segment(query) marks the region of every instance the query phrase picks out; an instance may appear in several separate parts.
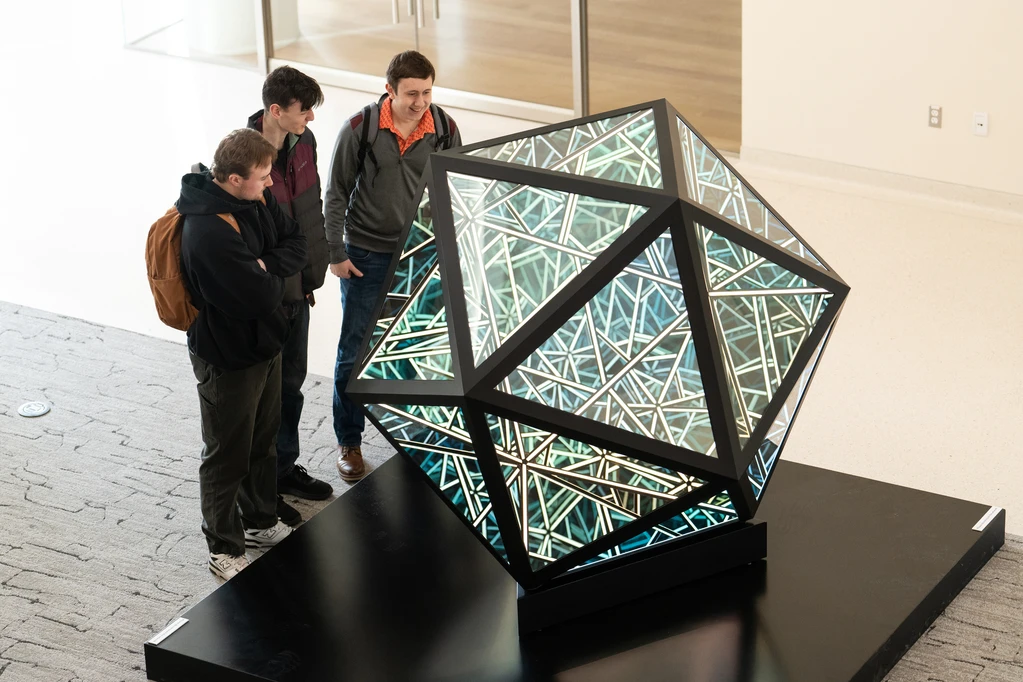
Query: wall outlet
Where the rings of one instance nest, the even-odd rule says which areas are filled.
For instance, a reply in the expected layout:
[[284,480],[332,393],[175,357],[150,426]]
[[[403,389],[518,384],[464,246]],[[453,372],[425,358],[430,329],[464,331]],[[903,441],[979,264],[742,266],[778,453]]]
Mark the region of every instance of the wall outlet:
[[931,105],[929,108],[929,127],[941,128],[942,124],[942,107],[937,105]]
[[985,112],[975,112],[973,118],[973,134],[979,136],[987,136],[989,127],[988,122],[988,114]]

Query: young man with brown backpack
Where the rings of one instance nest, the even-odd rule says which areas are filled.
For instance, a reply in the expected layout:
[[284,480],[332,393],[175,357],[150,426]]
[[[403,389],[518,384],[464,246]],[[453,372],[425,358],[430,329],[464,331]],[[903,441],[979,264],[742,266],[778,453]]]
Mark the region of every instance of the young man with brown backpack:
[[[187,329],[188,349],[198,387],[204,448],[199,473],[202,526],[209,548],[209,570],[227,580],[248,565],[244,549],[273,547],[292,531],[276,515],[276,440],[281,418],[281,351],[289,331],[290,316],[283,306],[286,278],[300,272],[307,262],[306,240],[295,222],[282,211],[271,191],[271,167],[278,150],[255,130],[241,129],[226,135],[214,154],[212,171],[185,174],[176,208],[183,217],[180,234],[181,274],[198,315]],[[225,218],[231,216],[238,229]]]
[[286,279],[284,305],[289,314],[289,329],[281,354],[281,422],[277,440],[277,516],[292,527],[302,521],[300,513],[283,499],[282,494],[313,500],[326,500],[334,491],[329,484],[313,477],[297,462],[300,453],[299,425],[305,399],[301,391],[307,372],[310,307],[316,304],[314,291],[323,285],[329,261],[328,247],[325,235],[320,179],[318,174],[316,140],[308,125],[314,118],[313,108],[323,103],[324,95],[315,79],[289,66],[282,66],[271,72],[265,79],[262,90],[263,108],[248,119],[248,127],[261,133],[278,151],[271,170],[271,191],[282,210],[296,221],[307,242],[308,261],[302,271]]

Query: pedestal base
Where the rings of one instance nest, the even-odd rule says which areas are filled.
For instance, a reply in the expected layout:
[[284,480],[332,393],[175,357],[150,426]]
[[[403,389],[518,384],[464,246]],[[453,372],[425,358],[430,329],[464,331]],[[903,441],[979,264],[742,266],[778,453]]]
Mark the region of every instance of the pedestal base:
[[860,682],[879,681],[1004,541],[1004,512],[997,512],[982,530],[972,529],[990,507],[789,462],[780,462],[758,516],[770,525],[769,558],[519,637],[515,583],[405,458],[394,457],[236,577],[184,614],[188,622],[157,645],[144,646],[148,677],[165,682],[328,681],[464,681],[673,679],[724,682]]
[[640,599],[649,595],[762,559],[767,555],[767,523],[755,520],[743,524],[722,528],[719,532],[695,542],[676,547],[670,545],[650,550],[629,560],[625,558],[607,566],[606,570],[577,578],[570,574],[534,592],[518,588],[518,626],[520,634],[531,633],[557,624]]

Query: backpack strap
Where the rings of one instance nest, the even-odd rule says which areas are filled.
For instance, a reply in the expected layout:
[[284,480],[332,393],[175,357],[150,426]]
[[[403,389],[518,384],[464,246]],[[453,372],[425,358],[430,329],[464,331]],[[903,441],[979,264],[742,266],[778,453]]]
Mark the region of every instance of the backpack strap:
[[368,105],[363,108],[361,125],[362,127],[358,152],[358,162],[356,174],[356,178],[360,178],[365,168],[365,163],[367,156],[374,166],[380,167],[372,148],[378,133],[379,125],[379,115],[380,107],[388,95],[384,94],[375,105]]
[[240,235],[240,227],[237,221],[233,215],[229,213],[223,213],[221,214],[217,214],[219,218],[227,222],[234,230],[234,231]]
[[452,148],[452,127],[453,121],[449,119],[446,113],[442,108],[435,104],[431,103],[431,113],[434,119],[435,124],[439,123],[439,127],[435,143],[435,152]]

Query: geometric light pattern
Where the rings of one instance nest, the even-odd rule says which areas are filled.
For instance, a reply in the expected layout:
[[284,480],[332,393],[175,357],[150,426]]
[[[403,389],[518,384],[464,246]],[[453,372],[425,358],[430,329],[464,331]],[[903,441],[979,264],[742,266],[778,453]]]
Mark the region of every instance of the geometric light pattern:
[[521,535],[532,566],[537,569],[564,557],[615,530],[627,526],[648,513],[704,485],[705,481],[576,440],[492,415],[487,415],[488,424]]
[[764,204],[736,173],[678,117],[677,122],[681,139],[682,157],[685,168],[685,190],[689,198],[716,212],[722,216],[786,249],[795,255],[819,267],[826,268],[805,244],[798,239]]
[[[366,362],[359,376],[363,378],[396,379],[448,380],[452,378],[452,362],[435,239],[432,227],[429,192],[424,190],[416,215],[407,234],[390,290],[387,294],[382,311],[374,326]],[[386,343],[379,343],[386,336]]]
[[537,349],[499,385],[499,390],[712,456],[715,448],[691,327],[670,234],[665,232]]
[[723,353],[729,393],[736,416],[736,423],[741,446],[745,444],[801,347],[822,315],[832,294],[760,255],[748,250],[707,228],[698,225],[701,258],[706,271],[712,309]]
[[708,533],[725,533],[753,516],[770,481],[848,291],[848,286],[664,100],[431,156],[424,173],[417,210],[399,241],[384,301],[361,351],[362,360],[347,389],[396,448],[420,467],[437,491],[524,588],[532,589],[559,575],[578,576],[605,570],[659,547],[683,547]]
[[473,156],[613,181],[644,187],[661,188],[662,184],[656,130],[653,109],[648,109],[611,118],[597,120],[581,125],[555,130],[545,134],[513,140],[500,145],[486,147],[467,152]]
[[491,354],[547,301],[562,289],[646,211],[644,207],[478,177],[451,173],[448,178],[459,258],[466,295],[474,355],[477,365]]

